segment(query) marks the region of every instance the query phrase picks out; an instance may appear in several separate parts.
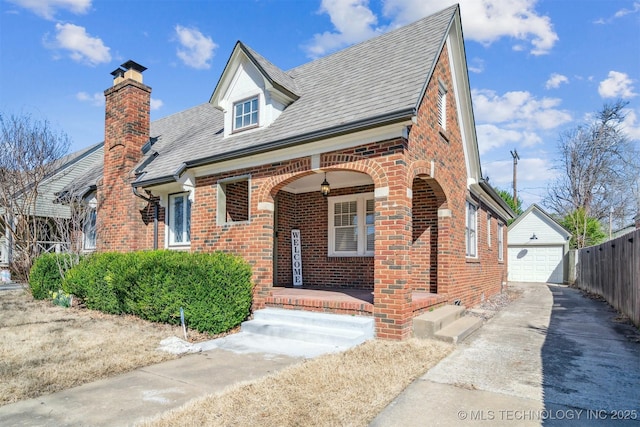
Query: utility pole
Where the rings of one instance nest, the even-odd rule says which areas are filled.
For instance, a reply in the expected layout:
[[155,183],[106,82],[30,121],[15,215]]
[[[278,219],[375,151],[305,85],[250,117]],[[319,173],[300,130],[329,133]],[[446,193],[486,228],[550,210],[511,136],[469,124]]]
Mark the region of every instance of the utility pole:
[[515,209],[513,210],[517,210],[518,206],[517,191],[517,164],[519,159],[520,159],[516,149],[514,149],[514,150],[510,152],[513,158],[513,200]]

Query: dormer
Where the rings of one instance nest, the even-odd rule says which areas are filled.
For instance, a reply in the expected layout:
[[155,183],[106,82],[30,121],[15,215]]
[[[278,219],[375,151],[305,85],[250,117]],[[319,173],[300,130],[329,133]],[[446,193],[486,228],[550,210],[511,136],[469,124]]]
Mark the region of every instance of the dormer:
[[210,103],[215,107],[224,112],[224,137],[236,134],[254,131],[267,127],[273,123],[284,110],[288,106],[300,97],[294,80],[288,75],[256,52],[238,41],[227,63],[220,79],[210,99]]

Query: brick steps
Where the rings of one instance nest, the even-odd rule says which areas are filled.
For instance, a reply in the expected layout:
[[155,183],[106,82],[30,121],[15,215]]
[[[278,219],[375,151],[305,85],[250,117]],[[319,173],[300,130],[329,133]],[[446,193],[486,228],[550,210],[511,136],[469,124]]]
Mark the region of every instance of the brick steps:
[[470,316],[464,316],[466,310],[464,306],[446,305],[429,312],[421,314],[413,319],[413,336],[420,338],[432,338],[456,344],[462,341],[470,335],[476,330],[481,327],[483,323],[482,319]]

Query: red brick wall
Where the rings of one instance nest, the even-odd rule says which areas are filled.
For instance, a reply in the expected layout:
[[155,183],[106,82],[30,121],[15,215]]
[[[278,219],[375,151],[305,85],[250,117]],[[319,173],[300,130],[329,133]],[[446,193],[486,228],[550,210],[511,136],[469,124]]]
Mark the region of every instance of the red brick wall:
[[149,140],[150,116],[150,96],[151,88],[134,80],[128,79],[105,91],[105,128],[104,173],[97,192],[98,207],[97,222],[97,249],[101,251],[131,251],[151,247],[148,235],[150,228],[152,233],[153,226],[148,227],[148,203],[133,195],[131,184],[135,178],[132,171],[141,158],[141,147]]
[[[500,291],[502,281],[506,279],[506,253],[502,263],[497,262],[497,215],[493,212],[492,248],[487,247],[487,207],[478,203],[478,259],[467,259],[465,255],[465,203],[467,199],[474,200],[474,196],[466,189],[467,170],[466,171],[460,126],[457,120],[457,108],[446,46],[442,52],[418,112],[417,122],[410,131],[408,156],[410,164],[418,165],[423,162],[423,168],[415,167],[421,176],[430,176],[430,162],[434,160],[434,179],[441,188],[446,198],[446,208],[450,210],[452,216],[439,218],[438,225],[438,293],[447,293],[450,302],[459,299],[466,305],[471,306],[480,302],[483,296],[488,297]],[[448,88],[447,97],[447,130],[441,129],[437,122],[437,93],[440,81]],[[427,255],[427,251],[418,251],[417,247],[413,254],[424,259]],[[414,273],[412,279],[424,282],[424,278],[418,273]],[[416,186],[414,180],[414,197],[416,191],[420,195],[422,185]],[[504,236],[504,246],[506,251],[506,230]],[[418,288],[419,284],[415,282],[414,287]]]
[[241,180],[239,181],[231,182],[224,184],[226,197],[226,216],[228,222],[240,222],[249,220],[249,195],[248,180]]

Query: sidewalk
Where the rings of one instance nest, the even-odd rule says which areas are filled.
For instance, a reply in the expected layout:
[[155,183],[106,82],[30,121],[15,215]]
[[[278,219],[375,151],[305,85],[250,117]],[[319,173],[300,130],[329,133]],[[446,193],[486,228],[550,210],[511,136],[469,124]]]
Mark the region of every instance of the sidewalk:
[[521,297],[505,308],[440,363],[413,383],[372,422],[371,426],[572,426],[593,425],[640,426],[640,335],[635,328],[613,321],[617,313],[605,303],[584,297],[579,291],[562,285],[514,284],[524,290]]

